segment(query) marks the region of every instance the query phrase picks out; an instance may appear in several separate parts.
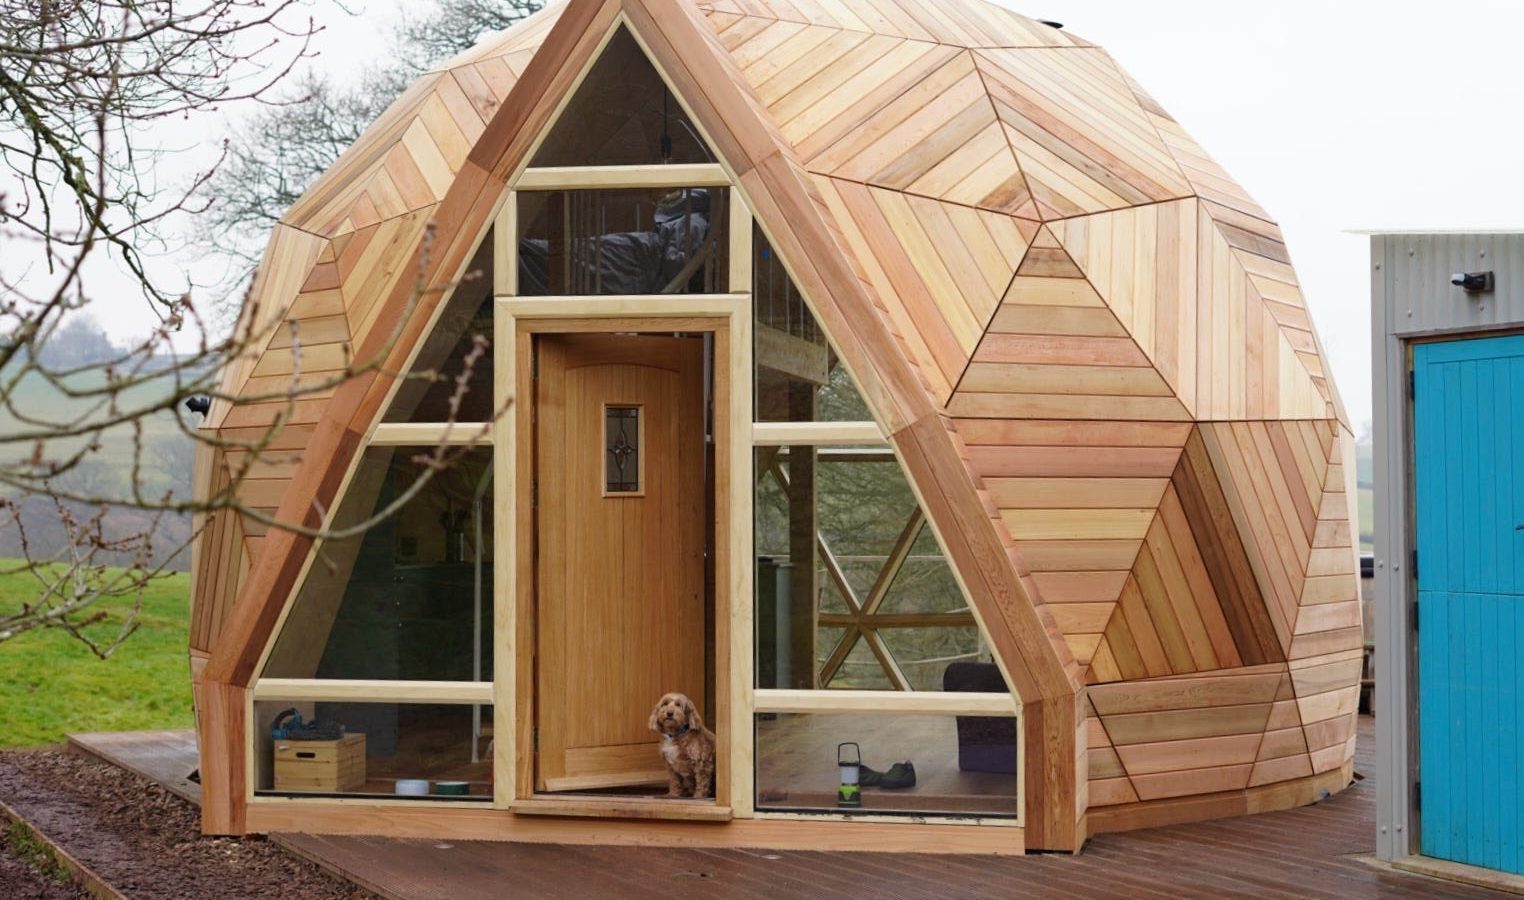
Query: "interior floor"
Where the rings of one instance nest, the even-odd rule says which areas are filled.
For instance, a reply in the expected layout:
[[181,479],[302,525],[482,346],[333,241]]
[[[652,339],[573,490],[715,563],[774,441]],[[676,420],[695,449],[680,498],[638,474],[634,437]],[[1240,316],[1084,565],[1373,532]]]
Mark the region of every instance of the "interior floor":
[[960,761],[960,746],[955,717],[893,717],[874,715],[784,715],[759,721],[757,731],[757,808],[838,811],[838,744],[849,740],[858,744],[863,764],[884,773],[895,763],[910,761],[917,777],[915,786],[895,789],[863,786],[860,811],[974,815],[1011,818],[1017,814],[1017,774],[966,769]]

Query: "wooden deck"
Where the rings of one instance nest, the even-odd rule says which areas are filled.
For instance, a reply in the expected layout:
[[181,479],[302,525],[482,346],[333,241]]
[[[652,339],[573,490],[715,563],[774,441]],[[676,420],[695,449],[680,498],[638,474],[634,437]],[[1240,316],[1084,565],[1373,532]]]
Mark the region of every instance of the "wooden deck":
[[[1462,898],[1505,897],[1511,895],[1378,867],[1366,861],[1374,852],[1375,787],[1366,780],[1316,806],[1258,816],[1099,836],[1077,857],[1054,855],[1016,858],[848,853],[733,851],[432,841],[286,834],[272,836],[279,844],[387,897],[408,900],[495,898],[510,890],[514,897],[551,898],[598,896],[673,898],[889,897],[915,900],[977,895],[1011,897],[1080,896],[1102,898],[1226,896],[1332,898],[1444,896]],[[73,744],[161,782],[158,773],[181,779],[196,757],[189,732],[153,732],[127,735],[78,735]],[[1374,772],[1372,717],[1361,716],[1358,771]]]
[[188,801],[199,805],[201,797],[200,784],[188,778],[197,768],[199,763],[195,731],[191,730],[156,730],[154,731],[86,733],[68,735],[68,742],[71,748],[99,758],[160,784],[173,793]]

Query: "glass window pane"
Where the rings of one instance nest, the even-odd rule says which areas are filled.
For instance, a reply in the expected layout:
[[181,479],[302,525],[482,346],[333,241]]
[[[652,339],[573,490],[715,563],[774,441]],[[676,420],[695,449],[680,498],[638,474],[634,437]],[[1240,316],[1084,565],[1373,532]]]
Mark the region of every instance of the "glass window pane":
[[[491,800],[492,791],[492,706],[399,703],[260,700],[254,704],[256,791],[262,794],[285,794],[414,796],[434,800]],[[273,729],[278,723],[289,727],[295,722],[291,710],[310,731],[288,730],[277,737]]]
[[[1013,817],[1017,816],[1016,720],[1009,718],[831,713],[827,714],[758,714],[756,718],[756,806],[758,810],[815,811],[841,813]],[[861,806],[843,806],[838,803],[842,774],[838,766],[838,746],[845,742],[857,743],[863,768],[859,772]],[[913,770],[914,784],[909,784],[908,770]]]
[[723,293],[729,289],[727,188],[683,188],[556,191],[527,191],[518,193],[520,229],[518,293],[522,296],[565,296]]
[[609,494],[638,493],[641,489],[641,447],[640,406],[611,406],[605,408],[605,492]]
[[765,688],[892,689],[934,691],[964,689],[948,683],[948,668],[962,662],[986,667],[1006,690],[946,558],[920,511],[915,497],[889,448],[760,447],[756,448],[755,543],[757,551],[757,686]]
[[[266,677],[470,681],[492,680],[492,449],[473,448],[448,469],[434,474],[399,512],[357,536],[323,543],[281,631],[263,673]],[[340,504],[335,524],[340,528],[362,522],[406,493],[425,471],[418,458],[433,452],[427,447],[367,448]]]
[[404,380],[382,420],[388,422],[445,422],[451,420],[449,405],[455,395],[468,357],[479,347],[454,422],[487,422],[493,418],[493,354],[489,343],[493,335],[493,235],[490,229],[450,296],[413,363],[410,377]]
[[530,164],[535,167],[712,163],[716,161],[676,97],[672,95],[636,41],[624,28],[619,28],[557,120]]
[[760,228],[753,226],[753,285],[756,421],[801,421],[866,422],[874,419],[849,375],[831,350],[820,327]]

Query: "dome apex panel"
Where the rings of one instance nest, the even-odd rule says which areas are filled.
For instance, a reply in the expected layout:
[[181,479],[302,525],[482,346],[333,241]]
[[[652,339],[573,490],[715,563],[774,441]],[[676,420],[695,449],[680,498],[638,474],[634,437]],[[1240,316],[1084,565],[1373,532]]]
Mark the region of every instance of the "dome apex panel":
[[1061,218],[1190,196],[1193,190],[1109,56],[1099,49],[1046,50],[994,49],[976,51],[974,56],[1043,219]]
[[1037,219],[1027,187],[970,54],[961,52],[910,89],[892,100],[834,143],[803,161],[811,171],[872,185]]
[[898,3],[886,0],[699,0],[699,7],[712,15],[729,15],[795,21],[844,30],[879,34],[964,47],[1057,47],[1088,46],[1087,42],[1069,33],[984,0],[943,0],[937,3]]

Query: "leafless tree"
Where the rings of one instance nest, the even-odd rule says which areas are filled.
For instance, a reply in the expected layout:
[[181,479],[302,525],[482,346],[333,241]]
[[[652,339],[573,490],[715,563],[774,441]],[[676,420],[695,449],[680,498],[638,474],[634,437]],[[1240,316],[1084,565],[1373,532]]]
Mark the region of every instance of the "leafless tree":
[[304,72],[282,102],[262,107],[242,122],[229,146],[227,163],[211,176],[202,192],[209,206],[199,229],[205,241],[245,265],[234,271],[236,278],[249,273],[265,236],[287,208],[352,144],[372,121],[426,69],[475,45],[484,34],[505,29],[542,8],[544,0],[438,0],[408,7],[391,32],[386,64],[362,69],[351,83],[327,73]]
[[[380,370],[389,346],[370,359],[354,359],[332,379],[300,380],[301,336],[291,335],[298,368],[287,389],[234,398],[218,390],[221,369],[267,343],[273,327],[248,301],[232,328],[216,329],[188,284],[167,284],[153,276],[148,260],[166,245],[165,222],[207,211],[206,192],[227,153],[180,184],[168,184],[158,164],[177,148],[164,144],[162,125],[241,103],[271,100],[275,89],[308,55],[321,31],[295,0],[0,0],[0,285],[0,544],[20,558],[0,565],[0,575],[30,574],[38,590],[20,609],[0,609],[0,642],[40,629],[61,628],[106,658],[135,630],[145,586],[162,575],[193,534],[166,541],[166,520],[187,521],[192,513],[226,511],[317,537],[336,536],[239,505],[239,487],[287,422],[298,400],[333,389],[338,382]],[[147,335],[85,359],[61,358],[46,349],[92,307],[139,302],[153,324]],[[228,488],[204,498],[154,476],[165,458],[165,440],[242,452]],[[287,410],[265,434],[246,440],[220,440],[185,409],[192,397],[216,402],[284,402]],[[451,465],[465,448],[441,446],[424,455],[424,475],[383,510],[345,533],[363,530],[408,502],[433,473]],[[102,295],[91,280],[92,262],[105,256],[132,274],[139,296]],[[246,196],[262,199],[276,216],[304,185],[267,178]],[[487,343],[479,337],[455,385],[454,410]],[[104,634],[86,628],[106,620],[108,598],[130,607]],[[333,131],[335,145],[353,140],[362,122]],[[322,107],[308,107],[308,123],[325,122]],[[117,478],[103,477],[102,462],[109,462]],[[387,96],[363,114],[379,113]]]

